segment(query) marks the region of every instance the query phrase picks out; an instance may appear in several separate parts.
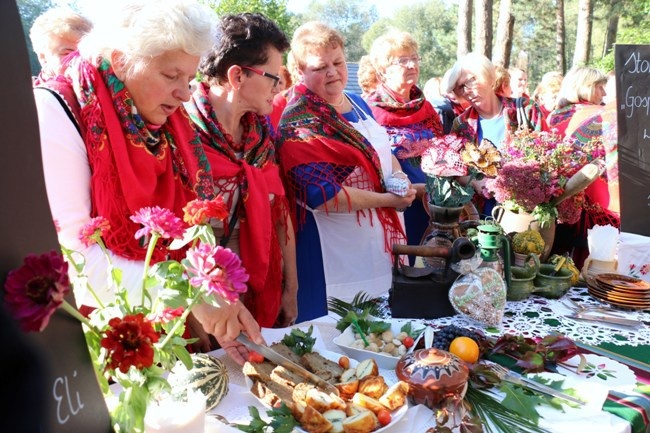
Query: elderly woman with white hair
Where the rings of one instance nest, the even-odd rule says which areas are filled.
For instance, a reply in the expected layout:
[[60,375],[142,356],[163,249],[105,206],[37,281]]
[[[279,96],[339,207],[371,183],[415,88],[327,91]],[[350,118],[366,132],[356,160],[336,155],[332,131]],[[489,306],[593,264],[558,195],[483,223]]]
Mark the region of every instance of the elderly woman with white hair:
[[[123,270],[122,283],[133,303],[142,300],[142,269],[147,250],[133,235],[141,227],[128,218],[143,207],[159,206],[170,210],[180,217],[187,202],[197,198],[212,198],[211,177],[203,150],[182,106],[190,97],[189,83],[195,76],[200,58],[215,44],[216,16],[211,10],[193,0],[135,0],[113,8],[114,14],[106,14],[80,43],[78,56],[71,60],[64,74],[34,90],[38,113],[46,186],[52,214],[57,224],[61,245],[84,254],[89,283],[102,301],[112,301],[115,295],[113,289],[106,286],[108,262],[98,245],[85,246],[78,238],[79,230],[95,216],[107,218],[111,229],[103,238],[114,266]],[[232,341],[243,329],[255,340],[263,342],[258,325],[241,302],[229,303],[224,301],[219,309],[203,303],[192,310],[201,325],[193,329],[207,340],[204,330],[222,343]],[[87,292],[75,290],[76,300],[81,305],[96,307],[98,302]],[[152,263],[166,260],[166,249],[161,248],[153,253]],[[244,359],[236,350],[230,350],[233,359],[243,363]]]
[[[498,148],[511,139],[517,129],[541,130],[541,113],[537,104],[525,97],[514,99],[505,96],[501,96],[496,93],[494,87],[496,80],[496,67],[486,56],[476,53],[469,53],[457,61],[451,70],[447,87],[447,92],[452,92],[468,101],[469,107],[454,120],[451,132],[479,145],[486,138]],[[475,203],[481,213],[489,215],[494,204],[493,198],[483,203],[477,203],[482,200],[477,194]],[[477,184],[474,189],[480,190],[482,186]]]

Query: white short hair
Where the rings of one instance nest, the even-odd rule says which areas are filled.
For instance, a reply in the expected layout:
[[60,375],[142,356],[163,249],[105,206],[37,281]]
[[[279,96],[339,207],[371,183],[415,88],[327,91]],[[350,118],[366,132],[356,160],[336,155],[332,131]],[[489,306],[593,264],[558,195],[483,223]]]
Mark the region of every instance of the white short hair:
[[82,56],[91,59],[101,56],[108,59],[115,50],[122,53],[127,75],[131,75],[145,67],[150,59],[168,51],[181,50],[188,54],[201,57],[209,51],[216,41],[218,19],[214,11],[194,0],[123,0],[116,6],[114,1],[110,1],[111,7],[95,21],[95,28],[80,42],[79,49]]

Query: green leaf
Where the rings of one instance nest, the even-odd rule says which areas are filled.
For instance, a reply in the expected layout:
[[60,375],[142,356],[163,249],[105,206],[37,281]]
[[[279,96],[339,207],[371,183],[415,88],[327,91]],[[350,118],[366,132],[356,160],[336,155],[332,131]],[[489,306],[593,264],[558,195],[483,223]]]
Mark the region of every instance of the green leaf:
[[291,330],[290,334],[285,335],[282,340],[282,343],[289,347],[295,353],[301,356],[311,352],[316,341],[315,337],[312,337],[313,327],[312,324],[307,332],[297,328]]
[[380,334],[390,329],[391,328],[391,324],[387,322],[381,321],[368,321],[368,332],[371,333]]
[[520,415],[521,416],[532,421],[537,424],[539,420],[539,415],[535,409],[535,406],[539,404],[539,399],[537,396],[524,393],[521,388],[512,385],[512,384],[503,382],[499,389],[507,395],[501,403],[501,404],[509,410]]
[[183,364],[188,371],[193,367],[193,361],[191,356],[185,346],[173,345],[172,347],[175,354],[178,358]]

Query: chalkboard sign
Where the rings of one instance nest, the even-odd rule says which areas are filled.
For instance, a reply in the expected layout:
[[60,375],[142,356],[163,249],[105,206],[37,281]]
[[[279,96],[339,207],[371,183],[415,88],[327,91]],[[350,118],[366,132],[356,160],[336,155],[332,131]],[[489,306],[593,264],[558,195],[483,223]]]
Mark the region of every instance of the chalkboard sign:
[[[0,366],[1,370],[0,392],[4,397],[0,410],[0,432],[105,433],[112,431],[107,408],[97,382],[80,323],[60,310],[53,316],[46,330],[40,333],[22,334],[9,320],[4,310],[0,308],[3,323],[8,322],[0,334]],[[0,201],[2,208],[0,215],[0,287],[3,287],[8,272],[20,266],[26,255],[46,253],[59,247],[46,196],[41,159],[37,117],[32,90],[32,84],[26,45],[15,0],[1,0],[0,5],[0,51],[9,62],[0,69],[0,92],[3,102],[0,106],[0,147],[2,151],[2,168],[0,172]],[[75,305],[71,294],[68,300]]]
[[615,45],[615,70],[617,81],[617,105],[619,176],[621,211],[621,231],[650,236],[650,45]]

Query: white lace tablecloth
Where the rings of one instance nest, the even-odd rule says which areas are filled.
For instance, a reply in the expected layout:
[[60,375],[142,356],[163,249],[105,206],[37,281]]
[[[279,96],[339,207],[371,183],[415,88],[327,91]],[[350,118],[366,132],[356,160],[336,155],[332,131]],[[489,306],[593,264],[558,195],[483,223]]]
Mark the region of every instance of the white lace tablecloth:
[[[570,298],[585,306],[609,306],[588,295],[587,288],[574,287],[570,289],[564,297],[558,300],[548,299],[534,295],[525,300],[516,302],[507,302],[505,315],[501,325],[497,328],[486,329],[478,323],[459,315],[425,321],[435,326],[454,325],[471,328],[479,328],[488,334],[496,336],[509,333],[531,337],[549,335],[555,333],[560,333],[576,341],[590,345],[599,345],[603,343],[610,343],[616,345],[650,345],[650,312],[615,309],[616,313],[626,318],[644,322],[644,326],[637,329],[599,323],[592,323],[570,319],[564,316],[572,314],[571,310],[563,303],[563,299]],[[386,309],[386,315],[390,314]]]

